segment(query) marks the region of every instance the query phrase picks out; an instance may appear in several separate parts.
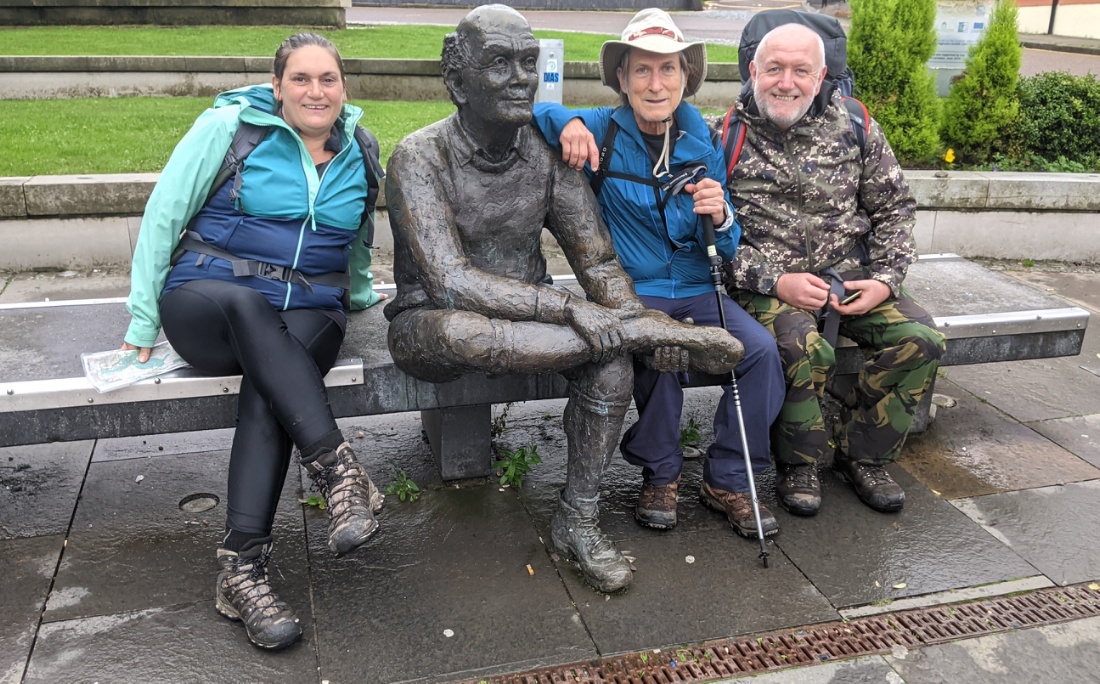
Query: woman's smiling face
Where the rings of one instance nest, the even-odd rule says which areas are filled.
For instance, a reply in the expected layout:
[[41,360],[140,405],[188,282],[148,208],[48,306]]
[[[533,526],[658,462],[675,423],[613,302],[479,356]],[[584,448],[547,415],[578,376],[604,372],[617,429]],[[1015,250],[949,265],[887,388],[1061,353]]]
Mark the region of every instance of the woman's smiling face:
[[273,77],[274,93],[277,100],[282,102],[282,117],[304,137],[327,137],[338,117],[346,100],[346,86],[336,59],[324,48],[313,45],[304,45],[289,55],[282,78]]

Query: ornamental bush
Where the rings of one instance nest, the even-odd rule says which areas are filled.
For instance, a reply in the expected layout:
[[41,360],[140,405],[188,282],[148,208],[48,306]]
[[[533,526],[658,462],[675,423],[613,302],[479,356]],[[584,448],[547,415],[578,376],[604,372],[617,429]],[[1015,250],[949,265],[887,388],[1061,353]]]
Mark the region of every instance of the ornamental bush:
[[946,145],[953,148],[961,161],[972,163],[989,162],[995,153],[1006,149],[1004,145],[1007,130],[1018,116],[1017,88],[1022,52],[1017,33],[1017,10],[1014,0],[1000,0],[995,8],[986,31],[977,43],[970,48],[964,72],[953,84],[945,106],[942,134]]
[[1094,164],[1100,147],[1100,83],[1094,75],[1075,76],[1062,72],[1047,72],[1030,77],[1020,78],[1018,85],[1019,111],[1012,133],[1014,146],[1024,154],[1035,155],[1049,162],[1061,159],[1070,163]]
[[935,89],[935,82],[926,65],[936,48],[935,20],[936,0],[851,0],[852,17],[849,35],[848,62],[855,75],[856,93],[882,127],[896,156],[905,164],[927,162],[935,156],[940,146],[939,134],[942,106]]

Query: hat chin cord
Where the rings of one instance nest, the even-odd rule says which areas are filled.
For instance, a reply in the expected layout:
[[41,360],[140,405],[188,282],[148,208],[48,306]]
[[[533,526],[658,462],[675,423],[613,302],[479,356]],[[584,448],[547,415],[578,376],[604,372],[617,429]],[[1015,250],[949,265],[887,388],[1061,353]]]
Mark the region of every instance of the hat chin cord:
[[[658,158],[652,170],[653,176],[658,179],[663,175],[667,175],[671,173],[669,164],[670,158],[669,154],[670,142],[670,124],[672,117],[670,116],[661,122],[665,124],[664,129],[664,140],[661,154]],[[662,164],[664,167],[664,171],[660,171]]]

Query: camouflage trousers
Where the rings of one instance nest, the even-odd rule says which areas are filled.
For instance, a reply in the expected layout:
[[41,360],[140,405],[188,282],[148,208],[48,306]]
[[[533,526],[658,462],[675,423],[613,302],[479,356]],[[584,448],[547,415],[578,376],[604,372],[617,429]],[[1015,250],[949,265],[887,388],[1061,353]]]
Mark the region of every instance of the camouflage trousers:
[[[884,464],[897,459],[910,428],[916,406],[931,385],[945,347],[943,335],[935,329],[931,316],[903,290],[900,298],[891,297],[864,315],[840,319],[839,332],[870,354],[850,391],[842,399],[841,418],[834,427],[836,454],[862,463]],[[787,387],[784,404],[770,434],[776,464],[813,463],[830,452],[830,442],[820,406],[835,366],[835,351],[819,333],[815,314],[785,304],[775,297],[749,292],[737,292],[737,302],[775,336],[782,361]]]

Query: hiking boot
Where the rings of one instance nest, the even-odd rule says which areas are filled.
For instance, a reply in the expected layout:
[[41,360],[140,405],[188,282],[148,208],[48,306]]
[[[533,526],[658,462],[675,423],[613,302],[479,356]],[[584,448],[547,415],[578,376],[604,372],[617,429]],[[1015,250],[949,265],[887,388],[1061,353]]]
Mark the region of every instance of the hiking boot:
[[239,553],[222,548],[218,549],[217,556],[222,569],[217,578],[215,608],[222,615],[232,620],[243,621],[249,641],[260,648],[273,650],[282,649],[296,642],[303,635],[299,620],[292,609],[275,595],[268,581],[267,565],[270,560],[272,545],[270,536],[249,542]]
[[373,513],[381,510],[384,498],[357,461],[349,444],[345,442],[334,451],[323,455],[315,461],[303,465],[313,482],[313,488],[324,496],[330,519],[329,526],[328,547],[339,556],[355,550],[377,531],[378,525]]
[[[732,492],[712,487],[708,482],[703,482],[700,492],[700,498],[705,505],[718,512],[726,514],[728,521],[737,533],[747,538],[756,539],[758,535],[751,494],[747,492]],[[778,525],[774,515],[760,501],[758,504],[764,536],[772,536],[778,532]]]
[[834,462],[833,468],[841,478],[851,483],[859,499],[874,510],[881,512],[894,512],[902,509],[905,501],[904,492],[882,465],[865,464],[838,457]]
[[553,514],[551,522],[551,539],[553,547],[561,554],[577,562],[587,583],[599,591],[606,593],[615,592],[628,586],[632,580],[632,571],[628,562],[598,527],[598,513],[597,500],[587,501],[577,507],[571,506],[559,495],[558,507]]
[[779,467],[776,491],[780,505],[788,511],[798,516],[813,516],[818,512],[821,504],[821,493],[816,464],[798,464]]
[[677,524],[677,497],[680,478],[678,477],[674,482],[664,485],[643,484],[635,510],[636,521],[645,526],[665,530],[671,529]]

